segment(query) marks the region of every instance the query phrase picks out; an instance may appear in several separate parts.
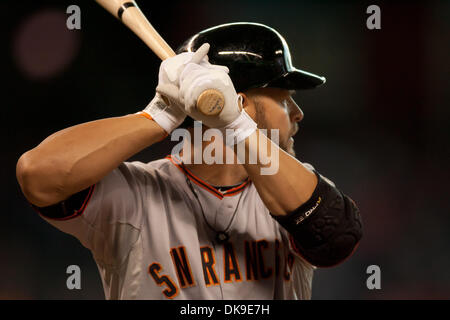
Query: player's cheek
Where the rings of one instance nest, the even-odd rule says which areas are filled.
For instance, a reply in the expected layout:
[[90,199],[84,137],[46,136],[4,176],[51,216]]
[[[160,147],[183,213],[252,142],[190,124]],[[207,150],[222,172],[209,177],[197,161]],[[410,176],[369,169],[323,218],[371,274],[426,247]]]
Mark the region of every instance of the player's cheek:
[[279,140],[281,144],[286,146],[290,137],[289,133],[291,129],[291,124],[289,120],[289,117],[287,116],[283,113],[277,118],[277,126],[275,127],[278,131]]
[[283,136],[286,140],[289,139],[289,135],[292,129],[292,124],[290,119],[289,114],[284,108],[281,113],[280,111],[279,121],[280,125],[279,127],[280,129],[280,137]]
[[[271,106],[267,109],[271,111],[267,115],[268,124],[268,129],[274,130],[278,131],[278,136],[280,145],[286,145],[289,138],[289,133],[291,129],[291,125],[289,115],[283,105],[278,102],[273,101],[267,106]],[[269,135],[272,136],[270,132],[269,131]]]

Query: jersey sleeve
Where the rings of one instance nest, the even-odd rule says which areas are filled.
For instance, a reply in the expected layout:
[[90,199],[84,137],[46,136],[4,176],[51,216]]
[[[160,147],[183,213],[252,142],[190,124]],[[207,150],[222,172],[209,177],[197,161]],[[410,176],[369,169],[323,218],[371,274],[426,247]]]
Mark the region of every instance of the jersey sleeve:
[[38,210],[43,218],[52,225],[64,232],[76,237],[85,247],[91,250],[97,262],[112,266],[120,265],[140,235],[141,223],[142,202],[140,198],[142,194],[141,189],[146,180],[141,168],[131,163],[122,163],[119,167],[111,172],[95,185],[74,196],[78,198],[78,208],[61,216],[61,209],[52,211],[46,210]]

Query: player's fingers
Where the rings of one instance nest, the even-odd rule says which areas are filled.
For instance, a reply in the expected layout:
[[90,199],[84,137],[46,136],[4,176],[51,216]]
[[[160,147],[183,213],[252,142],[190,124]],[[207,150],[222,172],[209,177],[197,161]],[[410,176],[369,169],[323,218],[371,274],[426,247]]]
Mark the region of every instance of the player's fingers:
[[169,100],[181,102],[180,100],[179,91],[178,87],[172,84],[167,83],[165,84],[159,84],[156,89],[157,92],[166,97],[170,99]]
[[220,65],[216,65],[208,63],[203,63],[203,61],[200,65],[211,70],[215,70],[224,72],[228,74],[229,72],[229,68],[225,66]]
[[199,47],[192,57],[190,62],[193,63],[199,64],[207,55],[210,48],[210,46],[208,43],[201,44],[203,45]]

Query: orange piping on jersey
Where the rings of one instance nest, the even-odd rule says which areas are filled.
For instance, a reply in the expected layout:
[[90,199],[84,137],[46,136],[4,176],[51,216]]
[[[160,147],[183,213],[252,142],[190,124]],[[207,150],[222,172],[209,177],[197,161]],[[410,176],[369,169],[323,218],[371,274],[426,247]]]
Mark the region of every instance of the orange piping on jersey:
[[199,186],[208,191],[219,198],[219,199],[223,199],[224,196],[232,196],[244,190],[248,186],[250,181],[248,178],[241,184],[223,193],[205,181],[204,181],[193,174],[193,173],[183,166],[182,166],[180,161],[176,158],[169,155],[164,158],[169,160],[187,176],[188,178]]
[[229,190],[227,190],[224,194],[224,196],[233,196],[244,190],[249,184],[250,182],[251,181],[247,178],[242,184]]
[[[180,287],[184,289],[184,288],[196,286],[195,279],[193,275],[188,256],[187,255],[186,250],[184,246],[181,246],[177,248],[172,248],[170,249],[170,253],[172,260],[176,273]],[[181,256],[185,256],[186,265],[184,266],[188,269],[187,271],[192,282],[190,283],[187,275],[181,270],[179,268],[176,263],[174,255],[177,254],[179,258],[181,252]],[[182,285],[183,281],[186,284]],[[183,260],[182,258],[179,260]]]
[[39,211],[39,208],[33,205],[32,206],[33,209],[39,214],[47,219],[52,220],[59,221],[63,221],[72,219],[82,215],[90,200],[96,185],[95,184],[90,187],[88,194],[85,199],[81,207],[77,210],[71,215],[66,217],[58,218],[54,218],[48,217],[43,214]]
[[168,159],[184,174],[192,181],[197,185],[201,187],[214,195],[220,199],[223,199],[223,195],[214,188],[206,183],[202,182],[202,180],[196,177],[185,168],[181,166],[181,165],[177,163],[178,161],[177,159],[173,158],[170,155],[165,157]]
[[80,209],[78,214],[76,215],[81,215],[84,211],[87,206],[87,205],[90,200],[92,195],[95,188],[95,185],[91,186],[91,187],[87,197],[86,198],[81,208]]
[[205,190],[206,190],[214,195],[220,199],[223,199],[223,195],[214,189],[211,189],[206,185],[200,181],[199,181],[194,177],[187,174],[188,178],[192,181],[197,185],[201,187]]
[[205,281],[205,285],[208,287],[218,285],[220,284],[219,278],[215,270],[215,266],[216,262],[213,248],[209,246],[204,246],[200,247],[201,256],[202,261],[202,267],[210,262],[210,260],[206,260],[207,253],[202,250],[206,248],[210,249],[212,260],[213,262],[210,268],[212,271],[216,280],[217,281],[214,281],[212,273],[211,275],[208,267],[206,270],[206,275],[208,278],[209,284],[206,283],[206,278]]
[[149,264],[148,270],[147,270],[149,274],[158,286],[160,287],[166,282],[163,280],[159,283],[158,282],[153,275],[150,270],[150,269],[153,265],[157,265],[159,268],[159,269],[154,271],[155,273],[158,277],[158,279],[162,279],[164,277],[166,277],[171,284],[172,284],[175,289],[175,293],[171,296],[169,296],[167,292],[168,288],[164,290],[163,289],[163,293],[168,299],[172,299],[175,297],[179,294],[179,290],[175,283],[174,282],[170,277],[171,276],[167,275],[160,276],[158,272],[162,270],[162,266],[159,263],[155,262],[150,265]]

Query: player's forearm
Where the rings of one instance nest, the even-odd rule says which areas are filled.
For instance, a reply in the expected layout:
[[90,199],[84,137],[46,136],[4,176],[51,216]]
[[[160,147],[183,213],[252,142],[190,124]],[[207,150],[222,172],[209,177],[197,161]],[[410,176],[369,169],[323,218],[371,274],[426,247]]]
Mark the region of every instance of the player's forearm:
[[65,129],[50,136],[35,148],[22,155],[17,164],[17,178],[24,194],[30,202],[38,206],[47,206],[63,200],[69,196],[96,183],[125,160],[145,148],[164,138],[166,132],[154,122],[139,115],[130,115],[121,117],[104,119],[82,124]]
[[[274,215],[285,215],[294,210],[307,201],[311,196],[317,184],[317,178],[315,174],[304,166],[302,163],[282,150],[268,138],[257,130],[254,134],[245,140],[245,153],[247,156],[251,154],[258,154],[260,146],[257,139],[264,139],[268,147],[265,158],[270,159],[270,163],[262,164],[266,161],[259,156],[257,158],[256,164],[249,164],[249,158],[247,157],[244,166],[250,178],[255,185],[261,198],[269,210]],[[262,174],[264,167],[269,174]]]

